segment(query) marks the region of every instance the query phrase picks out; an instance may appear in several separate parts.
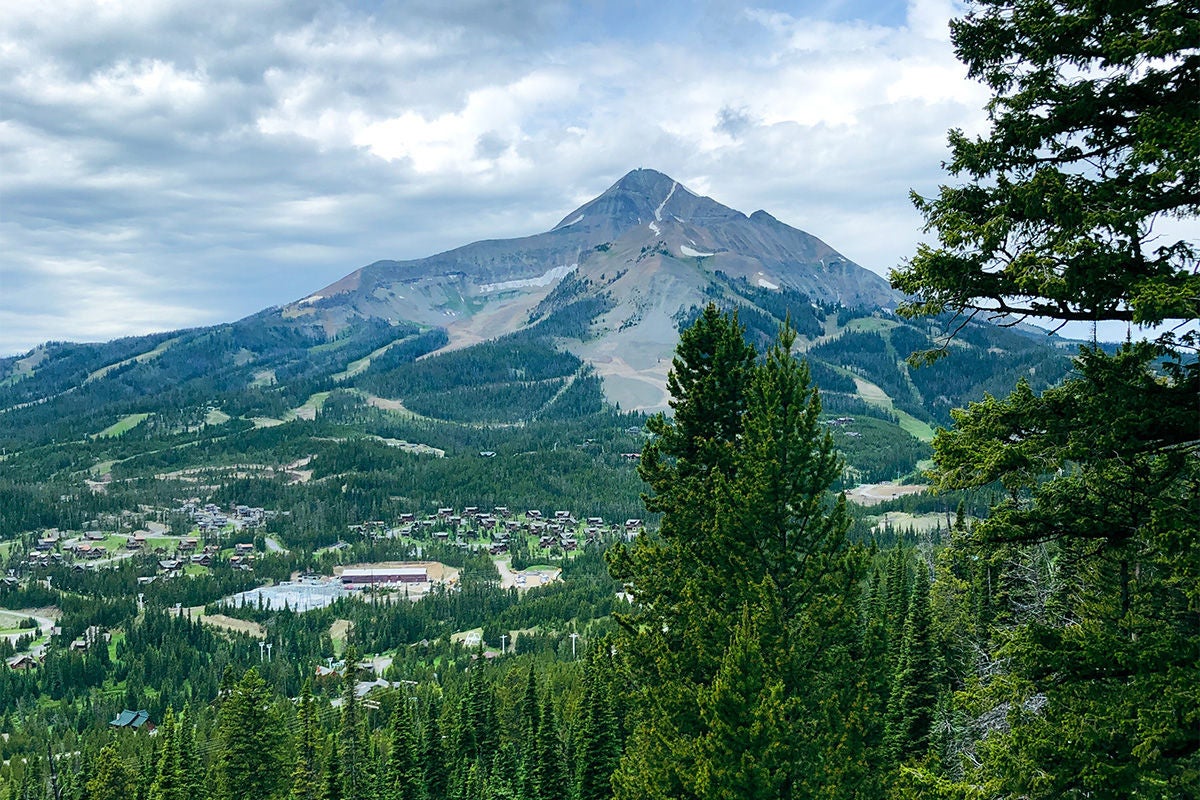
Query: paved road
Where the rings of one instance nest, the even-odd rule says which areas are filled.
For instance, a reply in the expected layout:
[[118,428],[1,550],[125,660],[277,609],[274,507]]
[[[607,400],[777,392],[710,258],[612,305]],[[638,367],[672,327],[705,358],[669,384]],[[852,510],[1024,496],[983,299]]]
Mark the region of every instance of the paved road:
[[[56,624],[54,620],[48,617],[33,613],[27,610],[13,610],[0,608],[0,612],[4,612],[22,618],[27,618],[32,617],[37,623],[41,631],[43,636],[48,636],[51,630]],[[5,634],[6,638],[15,644],[16,639],[23,635],[33,632],[31,629],[24,629],[12,634]],[[39,646],[30,651],[37,655],[42,651],[45,647]]]

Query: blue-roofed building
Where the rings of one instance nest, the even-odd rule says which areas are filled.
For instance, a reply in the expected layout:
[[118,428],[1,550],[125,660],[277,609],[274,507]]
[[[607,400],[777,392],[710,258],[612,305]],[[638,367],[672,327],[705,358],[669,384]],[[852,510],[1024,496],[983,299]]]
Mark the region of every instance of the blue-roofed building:
[[150,722],[148,711],[144,710],[133,711],[129,710],[123,710],[116,718],[109,723],[111,727],[118,728],[126,728],[136,730],[144,728],[148,730],[153,730],[155,726]]

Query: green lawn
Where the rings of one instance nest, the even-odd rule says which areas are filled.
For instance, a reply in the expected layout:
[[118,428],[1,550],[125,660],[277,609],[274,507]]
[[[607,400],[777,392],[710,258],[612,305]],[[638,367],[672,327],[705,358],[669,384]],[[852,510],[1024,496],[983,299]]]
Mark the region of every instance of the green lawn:
[[92,438],[111,438],[119,436],[125,433],[140,424],[151,415],[148,413],[139,413],[125,416],[112,425],[98,433],[94,434]]
[[919,440],[928,443],[932,441],[934,434],[934,429],[929,424],[914,417],[909,413],[894,407],[891,411],[896,414],[899,419],[899,424],[901,428]]
[[84,383],[89,383],[104,377],[114,370],[131,363],[144,363],[161,355],[179,340],[179,336],[162,342],[152,350],[98,369],[87,376]]
[[897,321],[878,317],[867,317],[850,320],[845,327],[843,331],[864,332],[880,332],[889,330],[896,327],[900,324]]
[[209,411],[206,416],[206,424],[211,425],[220,425],[228,422],[232,417],[219,409],[214,408]]
[[103,461],[98,462],[90,468],[90,473],[94,476],[99,477],[110,473],[113,466],[118,461],[114,460]]

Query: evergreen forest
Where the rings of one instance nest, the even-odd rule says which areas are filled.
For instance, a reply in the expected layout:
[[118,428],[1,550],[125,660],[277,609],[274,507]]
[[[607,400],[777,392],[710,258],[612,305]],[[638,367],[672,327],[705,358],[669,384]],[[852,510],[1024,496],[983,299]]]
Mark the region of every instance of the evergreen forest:
[[[565,278],[518,333],[444,353],[445,330],[365,320],[339,339],[281,323],[273,312],[229,325],[92,345],[54,343],[0,368],[0,800],[768,800],[773,798],[1027,800],[1200,798],[1200,253],[1179,227],[1200,219],[1200,8],[1194,1],[970,0],[950,31],[959,60],[990,93],[983,133],[950,132],[946,182],[933,197],[912,196],[931,237],[890,278],[905,299],[896,312],[835,306],[718,275],[708,304],[685,311],[667,382],[672,413],[647,415],[608,406],[593,370],[565,347],[608,307]],[[1125,343],[1067,343],[1030,326],[1125,323]],[[398,564],[438,572],[421,591],[356,575]],[[328,586],[328,600],[308,608],[279,590]],[[856,487],[885,481],[889,494],[866,497]]]

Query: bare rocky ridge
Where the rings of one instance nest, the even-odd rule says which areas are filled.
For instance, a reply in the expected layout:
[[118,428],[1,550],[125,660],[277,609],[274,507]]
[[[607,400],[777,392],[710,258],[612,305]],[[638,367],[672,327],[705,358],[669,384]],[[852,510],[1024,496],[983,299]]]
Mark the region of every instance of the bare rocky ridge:
[[569,213],[551,231],[523,238],[480,241],[417,261],[377,261],[286,307],[280,312],[285,319],[321,327],[331,337],[358,319],[377,318],[446,328],[453,349],[509,333],[529,325],[533,311],[568,274],[581,284],[577,297],[604,295],[612,308],[594,321],[587,336],[561,344],[594,366],[604,381],[606,396],[626,409],[659,409],[665,407],[665,376],[677,337],[677,322],[683,311],[706,302],[718,271],[766,289],[792,288],[822,301],[872,308],[891,308],[898,298],[884,279],[850,261],[820,239],[781,222],[762,210],[748,216],[692,192],[670,177],[650,169],[633,170],[598,197]]

